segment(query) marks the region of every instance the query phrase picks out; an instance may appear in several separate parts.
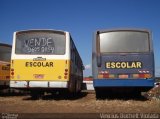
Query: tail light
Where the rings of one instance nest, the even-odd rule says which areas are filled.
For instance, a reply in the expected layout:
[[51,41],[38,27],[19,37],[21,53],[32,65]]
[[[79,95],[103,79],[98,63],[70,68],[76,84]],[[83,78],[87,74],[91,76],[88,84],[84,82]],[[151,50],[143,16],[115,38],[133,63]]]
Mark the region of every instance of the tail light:
[[[64,72],[64,79],[67,79],[68,75],[68,69],[65,69]],[[68,61],[67,60],[65,62],[67,68],[67,66]]]
[[108,78],[113,79],[117,78],[120,79],[145,79],[153,77],[151,76],[153,75],[149,74],[149,71],[145,71],[145,74],[144,72],[143,74],[144,71],[141,72],[143,73],[132,74],[110,74],[109,72],[105,71],[100,71],[98,74],[98,78],[101,79],[108,79],[106,78],[110,79]]
[[11,76],[14,76],[14,69],[12,67],[11,72]]
[[11,75],[12,80],[14,77],[14,69],[12,68],[10,73]]
[[151,74],[133,74],[132,77],[135,78],[151,78]]
[[120,78],[126,79],[129,78],[129,75],[127,74],[121,74],[117,76]]
[[142,78],[146,79],[147,78],[151,78],[153,76],[149,73],[151,72],[147,70],[138,70],[139,73],[137,74],[133,74],[133,76],[131,77],[136,78]]
[[64,74],[64,79],[67,79],[68,73],[68,69],[65,69]]
[[103,78],[116,78],[116,75],[114,74],[109,74],[109,72],[105,71],[100,71],[98,75],[98,78],[102,79]]

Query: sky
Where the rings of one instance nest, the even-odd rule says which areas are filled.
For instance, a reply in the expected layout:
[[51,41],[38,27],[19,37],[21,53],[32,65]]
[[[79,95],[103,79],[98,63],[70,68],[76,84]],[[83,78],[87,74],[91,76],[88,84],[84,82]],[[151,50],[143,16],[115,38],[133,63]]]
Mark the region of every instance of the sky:
[[12,44],[13,32],[21,30],[34,29],[52,29],[68,31],[70,32],[77,48],[83,61],[85,68],[84,72],[84,76],[92,76],[91,69],[92,71],[91,65],[92,59],[92,45],[93,35],[95,31],[100,29],[125,28],[141,28],[150,29],[152,32],[153,43],[155,55],[155,72],[156,76],[160,76],[160,0],[0,0],[0,42],[5,43]]

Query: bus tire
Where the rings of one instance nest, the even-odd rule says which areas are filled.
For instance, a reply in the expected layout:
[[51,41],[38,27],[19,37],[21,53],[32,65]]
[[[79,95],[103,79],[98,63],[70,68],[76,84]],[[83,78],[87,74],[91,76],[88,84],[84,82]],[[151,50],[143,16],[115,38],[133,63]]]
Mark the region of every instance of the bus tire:
[[41,98],[44,93],[44,92],[37,90],[32,90],[30,93],[30,94],[32,98],[33,99],[37,99]]
[[99,88],[95,88],[96,98],[96,99],[100,99],[101,97],[101,92]]
[[77,80],[76,83],[76,93],[80,93],[81,91],[81,84],[80,80]]
[[69,84],[68,88],[70,93],[75,93],[76,91],[76,81],[73,79],[72,78],[69,82]]

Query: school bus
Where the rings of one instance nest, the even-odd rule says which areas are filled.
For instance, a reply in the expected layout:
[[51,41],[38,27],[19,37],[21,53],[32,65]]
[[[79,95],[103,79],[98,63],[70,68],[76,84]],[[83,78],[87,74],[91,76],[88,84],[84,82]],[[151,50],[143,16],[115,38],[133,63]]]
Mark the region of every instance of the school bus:
[[12,50],[11,45],[2,43],[0,43],[0,89],[10,88],[9,87],[10,73],[10,66],[11,52],[11,48]]
[[93,41],[92,61],[93,79],[93,84],[96,91],[96,94],[98,98],[101,94],[101,92],[105,93],[104,89],[113,90],[118,92],[120,90],[118,89],[129,90],[134,90],[132,91],[137,93],[135,94],[140,94],[140,92],[149,90],[149,89],[153,88],[155,80],[155,74],[154,76],[155,71],[154,66],[154,54],[153,50],[151,33],[149,30],[143,29],[112,29],[108,30],[100,30],[96,31],[94,40]]
[[81,91],[81,86],[83,79],[83,63],[75,45],[71,36],[69,32],[57,30],[40,29],[38,30],[27,30],[14,32],[12,52],[11,59],[11,71],[10,75],[11,75],[10,87],[15,88],[22,89],[26,89],[31,91],[31,95],[37,95],[46,91],[49,92],[54,92],[54,89],[67,89],[69,92],[76,93]]

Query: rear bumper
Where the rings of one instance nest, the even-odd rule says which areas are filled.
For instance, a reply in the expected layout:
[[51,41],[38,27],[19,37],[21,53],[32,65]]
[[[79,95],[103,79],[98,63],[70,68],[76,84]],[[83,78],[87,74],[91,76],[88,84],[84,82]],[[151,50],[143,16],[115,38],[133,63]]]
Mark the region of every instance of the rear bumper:
[[15,88],[67,88],[68,86],[68,82],[66,81],[10,81],[10,87]]
[[154,79],[95,79],[94,78],[93,83],[94,88],[99,87],[152,87],[150,88],[154,87],[154,81],[155,83]]

